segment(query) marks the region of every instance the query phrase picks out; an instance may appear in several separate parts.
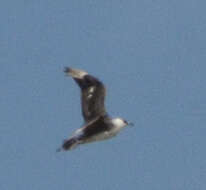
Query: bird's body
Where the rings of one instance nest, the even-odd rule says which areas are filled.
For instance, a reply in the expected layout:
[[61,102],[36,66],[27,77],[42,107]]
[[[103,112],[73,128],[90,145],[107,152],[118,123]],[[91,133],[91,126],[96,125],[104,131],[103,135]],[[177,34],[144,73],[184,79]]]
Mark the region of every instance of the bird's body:
[[124,127],[128,125],[128,122],[120,118],[110,118],[105,109],[104,105],[104,101],[106,93],[105,87],[102,82],[101,82],[96,78],[90,75],[86,72],[78,69],[65,68],[65,73],[73,78],[79,86],[81,90],[82,116],[83,115],[85,122],[82,128],[76,130],[73,134],[69,139],[65,140],[62,146],[58,151],[63,150],[70,150],[74,148],[78,145],[108,139],[118,134]]

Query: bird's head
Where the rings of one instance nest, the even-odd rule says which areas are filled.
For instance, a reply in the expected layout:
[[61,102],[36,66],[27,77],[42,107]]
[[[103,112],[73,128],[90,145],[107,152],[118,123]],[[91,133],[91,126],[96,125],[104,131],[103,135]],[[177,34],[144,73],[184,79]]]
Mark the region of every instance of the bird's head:
[[131,126],[135,125],[131,122],[129,122],[124,119],[118,117],[113,119],[112,118],[112,122],[113,124],[122,128],[127,126]]

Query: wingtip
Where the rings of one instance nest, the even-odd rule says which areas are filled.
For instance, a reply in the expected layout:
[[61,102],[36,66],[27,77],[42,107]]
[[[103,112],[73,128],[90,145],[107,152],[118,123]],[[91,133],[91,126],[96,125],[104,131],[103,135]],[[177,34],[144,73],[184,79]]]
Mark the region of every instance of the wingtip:
[[64,73],[68,74],[69,73],[71,72],[71,68],[69,67],[64,67]]
[[80,79],[84,77],[84,76],[88,74],[88,73],[82,70],[78,69],[74,69],[69,67],[65,67],[64,70],[65,74],[68,75],[69,75],[74,78],[79,78]]
[[63,146],[68,140],[69,139],[64,139],[62,143],[62,147],[61,145],[60,147],[56,149],[56,152],[60,152],[65,151],[64,146]]

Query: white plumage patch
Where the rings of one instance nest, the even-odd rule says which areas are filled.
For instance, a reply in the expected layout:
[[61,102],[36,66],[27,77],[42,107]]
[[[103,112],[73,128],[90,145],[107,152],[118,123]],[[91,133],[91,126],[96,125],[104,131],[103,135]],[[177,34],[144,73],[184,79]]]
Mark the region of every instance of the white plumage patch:
[[95,90],[95,87],[94,86],[89,88],[89,93],[87,97],[88,99],[92,98],[94,90]]
[[119,118],[116,118],[112,119],[112,121],[113,125],[119,128],[122,128],[126,126],[127,125],[124,121],[123,119]]
[[69,72],[68,73],[69,75],[75,78],[81,79],[86,75],[88,75],[88,73],[82,70],[72,69],[70,68]]
[[94,95],[90,94],[86,97],[89,99]]
[[90,87],[89,92],[90,93],[92,94],[94,92],[95,88],[94,86],[92,87]]
[[73,137],[81,136],[83,134],[83,130],[84,129],[80,128],[76,130],[72,136]]

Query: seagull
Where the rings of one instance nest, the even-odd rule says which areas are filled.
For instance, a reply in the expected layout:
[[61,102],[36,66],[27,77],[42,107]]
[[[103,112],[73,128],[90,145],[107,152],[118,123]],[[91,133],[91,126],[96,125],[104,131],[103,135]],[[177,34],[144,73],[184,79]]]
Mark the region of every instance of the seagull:
[[71,150],[82,144],[105,140],[113,137],[117,135],[121,130],[127,126],[132,126],[134,123],[130,123],[123,119],[118,117],[116,118],[111,118],[107,113],[105,109],[104,103],[106,92],[105,86],[100,80],[84,71],[83,70],[66,67],[64,71],[67,76],[71,76],[81,89],[81,98],[82,114],[84,119],[84,123],[82,127],[76,130],[71,137],[65,140],[64,141],[61,147],[57,150],[58,152],[64,150],[64,151]]

